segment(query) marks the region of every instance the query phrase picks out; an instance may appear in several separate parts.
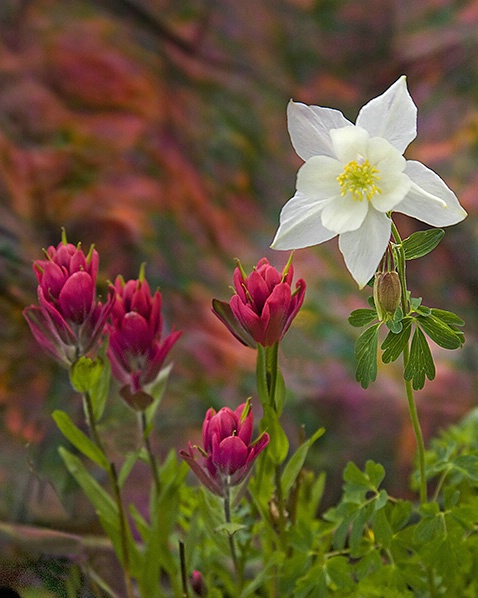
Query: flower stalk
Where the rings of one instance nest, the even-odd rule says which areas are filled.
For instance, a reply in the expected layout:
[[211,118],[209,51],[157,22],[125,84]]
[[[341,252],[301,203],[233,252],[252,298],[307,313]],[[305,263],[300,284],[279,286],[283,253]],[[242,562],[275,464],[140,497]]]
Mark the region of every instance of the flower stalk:
[[[406,392],[408,407],[412,425],[417,445],[420,479],[420,500],[422,504],[427,503],[427,489],[425,467],[425,446],[414,395],[412,381],[410,380],[405,380]],[[392,219],[392,233],[394,241],[397,247],[398,260],[397,261],[397,267],[401,285],[401,302],[403,313],[408,314],[410,307],[406,277],[406,263],[402,240],[398,230]],[[404,372],[407,367],[410,357],[410,346],[408,341],[403,349],[403,362]]]
[[[239,595],[242,584],[242,573],[237,553],[234,534],[228,531],[228,538],[231,556],[232,561],[236,578],[238,594]],[[231,524],[231,501],[230,484],[226,481],[224,493],[224,510],[225,520],[227,524]]]
[[[131,570],[130,558],[127,533],[127,521],[121,497],[121,492],[119,484],[118,476],[114,462],[108,461],[108,475],[113,492],[115,502],[118,509],[120,529],[120,536],[122,551],[122,564],[127,598],[135,598]],[[97,430],[91,398],[88,391],[83,394],[83,402],[85,409],[86,420],[90,431],[91,437],[93,441],[103,454],[106,454],[100,437]]]

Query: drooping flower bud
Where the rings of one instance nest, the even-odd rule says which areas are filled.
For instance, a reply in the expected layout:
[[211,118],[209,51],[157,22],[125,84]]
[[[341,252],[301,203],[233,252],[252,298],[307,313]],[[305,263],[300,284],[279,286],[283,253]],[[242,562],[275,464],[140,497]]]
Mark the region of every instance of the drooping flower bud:
[[244,344],[254,347],[256,343],[266,346],[271,346],[280,341],[284,336],[301,307],[303,302],[306,288],[304,280],[297,281],[295,289],[292,289],[293,267],[290,259],[282,273],[272,266],[266,258],[261,258],[250,275],[246,275],[239,261],[234,273],[233,278],[236,293],[228,303],[213,299],[213,312],[224,323],[234,336]]
[[[257,457],[269,442],[269,435],[265,433],[261,434],[255,441],[251,443],[254,420],[249,400],[233,411],[228,407],[223,407],[217,412],[211,408],[207,411],[202,429],[203,441],[203,448],[194,447],[189,442],[188,450],[180,450],[180,456],[186,460],[201,482],[211,491],[219,496],[224,497],[227,487],[238,485],[246,480]],[[194,448],[204,457],[202,465],[195,460]]]
[[156,380],[167,355],[181,334],[181,331],[174,331],[162,340],[162,318],[161,314],[162,296],[158,289],[153,296],[142,269],[138,280],[130,280],[126,283],[120,275],[114,283],[115,300],[111,315],[110,335],[107,356],[110,361],[114,377],[123,385],[120,394],[133,409],[144,410],[153,400],[143,388]]
[[401,285],[398,273],[395,271],[388,271],[384,272],[378,272],[375,276],[373,291],[373,296],[379,319],[382,321],[386,321],[391,318],[400,304],[401,298]]
[[191,578],[191,586],[196,596],[207,596],[207,589],[202,573],[197,570],[193,570]]
[[39,306],[30,306],[24,309],[24,315],[37,341],[49,354],[68,367],[80,357],[96,350],[99,343],[109,314],[113,306],[113,289],[111,289],[105,306],[96,301],[96,279],[98,270],[99,258],[97,251],[92,246],[86,256],[79,245],[75,246],[67,242],[65,233],[63,239],[57,247],[50,246],[45,252],[46,259],[34,261],[33,268],[38,280],[38,296]]

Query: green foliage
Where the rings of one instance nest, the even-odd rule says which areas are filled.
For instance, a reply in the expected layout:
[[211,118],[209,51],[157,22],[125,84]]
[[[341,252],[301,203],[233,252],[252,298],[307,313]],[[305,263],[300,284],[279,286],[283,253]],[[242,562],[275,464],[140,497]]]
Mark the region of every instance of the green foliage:
[[445,235],[445,231],[442,229],[431,229],[424,231],[418,231],[414,233],[407,238],[403,240],[402,244],[406,260],[416,259],[424,256],[431,252],[440,242]]

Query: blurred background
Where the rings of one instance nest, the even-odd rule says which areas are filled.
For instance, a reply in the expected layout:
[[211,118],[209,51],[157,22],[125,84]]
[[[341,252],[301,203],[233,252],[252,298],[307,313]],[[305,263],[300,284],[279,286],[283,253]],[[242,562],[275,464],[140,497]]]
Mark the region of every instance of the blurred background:
[[[428,305],[455,311],[466,320],[464,349],[451,353],[434,347],[438,374],[416,397],[426,438],[461,418],[477,401],[478,174],[478,1],[472,0],[208,0],[0,0],[0,584],[55,586],[68,569],[71,548],[46,535],[31,536],[36,527],[86,534],[98,532],[95,516],[63,469],[56,451],[61,439],[50,416],[59,407],[81,422],[81,402],[69,386],[67,373],[41,352],[22,317],[22,307],[36,301],[36,280],[30,267],[48,245],[59,243],[63,226],[71,243],[94,244],[100,254],[100,293],[117,274],[134,279],[144,261],[149,282],[163,292],[166,331],[181,328],[183,335],[170,356],[175,363],[153,441],[159,455],[197,438],[206,408],[237,405],[254,392],[254,352],[238,344],[209,310],[212,297],[229,300],[235,256],[250,270],[263,255],[281,269],[289,255],[268,248],[277,227],[280,209],[295,191],[295,174],[300,162],[288,140],[285,115],[288,99],[338,108],[353,122],[360,107],[406,73],[411,94],[418,107],[418,137],[405,154],[435,169],[456,193],[470,218],[446,231],[445,239],[428,259],[411,262],[408,271],[411,291]],[[354,344],[359,332],[346,322],[351,309],[365,307],[369,292],[356,289],[334,241],[294,253],[295,276],[307,279],[306,304],[282,345],[281,364],[289,391],[284,421],[294,445],[303,423],[308,436],[321,424],[328,430],[311,455],[309,467],[328,472],[324,507],[339,496],[343,465],[352,458],[359,466],[369,457],[387,466],[386,489],[405,496],[415,446],[403,393],[400,365],[380,366],[378,379],[366,392],[354,381]],[[137,443],[136,419],[113,393],[104,425],[112,451],[120,455]],[[397,221],[403,237],[426,225],[404,218]]]

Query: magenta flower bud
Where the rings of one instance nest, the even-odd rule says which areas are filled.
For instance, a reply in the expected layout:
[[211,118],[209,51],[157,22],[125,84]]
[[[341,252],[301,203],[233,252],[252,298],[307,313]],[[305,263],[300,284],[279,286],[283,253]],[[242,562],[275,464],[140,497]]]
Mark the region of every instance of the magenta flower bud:
[[202,573],[197,570],[193,570],[191,577],[191,586],[194,592],[198,596],[207,596],[207,589]]
[[24,309],[24,315],[35,337],[41,346],[56,359],[68,367],[81,356],[96,351],[101,340],[106,321],[113,306],[113,290],[111,289],[105,306],[96,301],[96,280],[99,262],[99,257],[97,252],[92,246],[86,257],[80,245],[76,246],[66,242],[66,238],[63,234],[63,241],[56,247],[50,246],[45,253],[47,259],[35,261],[33,266],[38,282],[38,296],[39,306],[30,306]]
[[[223,407],[217,412],[212,408],[208,410],[202,427],[203,443],[203,448],[194,447],[189,443],[188,449],[180,451],[181,457],[185,459],[200,481],[211,491],[219,496],[224,497],[228,487],[235,486],[245,482],[250,474],[254,461],[269,442],[269,435],[265,433],[261,434],[255,441],[251,443],[254,420],[249,400],[241,405],[234,411],[227,407]],[[193,448],[197,448],[203,460],[202,464],[198,463]]]
[[[107,354],[111,364],[113,376],[122,384],[121,396],[135,409],[142,409],[146,407],[144,387],[156,381],[167,355],[181,334],[181,331],[174,331],[162,340],[161,294],[158,290],[152,295],[148,282],[144,278],[143,268],[138,279],[125,282],[121,277],[117,277],[114,287],[115,291],[115,300],[111,315],[109,343]],[[135,400],[136,396],[142,400]]]
[[228,303],[213,299],[213,311],[220,320],[224,323],[234,336],[244,344],[254,347],[257,342],[265,347],[274,345],[282,339],[301,307],[305,296],[306,285],[303,279],[298,280],[294,289],[292,289],[293,269],[290,259],[282,273],[272,266],[266,258],[262,258],[248,277],[239,263],[234,272],[233,279],[236,292]]

